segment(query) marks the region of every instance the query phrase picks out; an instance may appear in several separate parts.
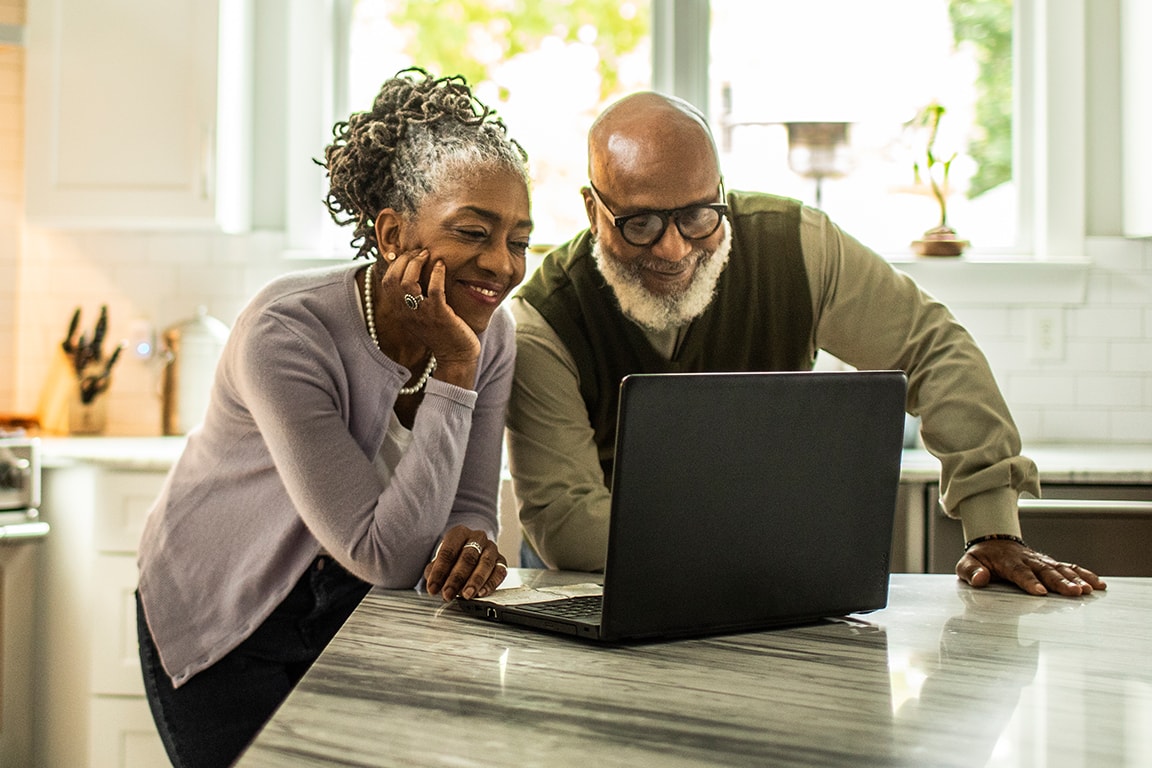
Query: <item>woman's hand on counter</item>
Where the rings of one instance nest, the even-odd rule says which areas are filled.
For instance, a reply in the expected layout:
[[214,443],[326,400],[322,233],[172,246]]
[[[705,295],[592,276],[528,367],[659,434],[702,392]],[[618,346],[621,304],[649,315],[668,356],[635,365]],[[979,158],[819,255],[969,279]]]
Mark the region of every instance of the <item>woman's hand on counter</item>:
[[424,568],[424,578],[428,592],[433,595],[440,594],[447,603],[459,595],[467,599],[487,596],[495,590],[507,575],[506,559],[499,551],[495,541],[490,540],[485,532],[460,525],[450,529],[445,535],[428,565]]
[[983,588],[996,578],[1013,583],[1029,594],[1040,596],[1053,592],[1066,596],[1079,596],[1106,589],[1106,583],[1092,571],[1078,564],[1062,562],[1014,541],[1002,540],[988,540],[970,546],[955,567],[957,575],[973,587]]

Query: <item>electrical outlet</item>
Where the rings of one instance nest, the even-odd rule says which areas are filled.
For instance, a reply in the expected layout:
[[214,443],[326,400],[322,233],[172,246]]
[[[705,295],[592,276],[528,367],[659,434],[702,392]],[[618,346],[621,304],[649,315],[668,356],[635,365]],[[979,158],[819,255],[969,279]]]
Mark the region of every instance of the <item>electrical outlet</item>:
[[125,340],[127,351],[131,352],[136,359],[143,360],[150,360],[156,354],[156,336],[154,327],[147,319],[138,318],[131,321],[128,328],[128,336]]
[[1064,358],[1064,342],[1063,309],[1056,307],[1044,307],[1029,309],[1028,345],[1030,359],[1034,361],[1058,361]]

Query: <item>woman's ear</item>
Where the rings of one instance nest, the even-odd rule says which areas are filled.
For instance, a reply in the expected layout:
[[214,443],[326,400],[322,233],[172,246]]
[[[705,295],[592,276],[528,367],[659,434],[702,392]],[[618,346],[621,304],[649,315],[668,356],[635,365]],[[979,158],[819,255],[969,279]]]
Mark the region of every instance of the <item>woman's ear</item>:
[[376,215],[374,227],[376,239],[381,257],[390,251],[397,254],[401,253],[402,234],[404,225],[404,219],[398,212],[390,208],[385,208]]

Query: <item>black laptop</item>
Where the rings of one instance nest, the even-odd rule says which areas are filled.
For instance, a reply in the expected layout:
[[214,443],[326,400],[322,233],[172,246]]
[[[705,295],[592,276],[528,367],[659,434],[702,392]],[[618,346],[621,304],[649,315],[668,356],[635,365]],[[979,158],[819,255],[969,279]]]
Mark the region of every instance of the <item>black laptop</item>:
[[463,611],[492,620],[611,642],[706,635],[800,624],[883,608],[887,600],[890,552],[903,438],[906,377],[899,371],[637,374],[622,379],[615,453],[607,562],[602,581],[565,588],[508,588],[482,599],[456,601]]

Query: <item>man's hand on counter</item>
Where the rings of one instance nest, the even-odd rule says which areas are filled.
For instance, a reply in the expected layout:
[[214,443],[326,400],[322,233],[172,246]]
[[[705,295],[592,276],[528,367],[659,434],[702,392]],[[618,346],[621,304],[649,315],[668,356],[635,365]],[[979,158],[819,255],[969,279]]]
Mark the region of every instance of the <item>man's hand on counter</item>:
[[955,567],[957,575],[973,587],[981,588],[986,586],[995,578],[1013,583],[1028,594],[1042,596],[1052,592],[1066,596],[1085,596],[1096,590],[1106,590],[1106,583],[1092,571],[1077,564],[1062,562],[1014,541],[1000,540],[988,540],[970,546]]

